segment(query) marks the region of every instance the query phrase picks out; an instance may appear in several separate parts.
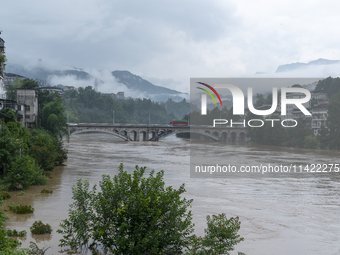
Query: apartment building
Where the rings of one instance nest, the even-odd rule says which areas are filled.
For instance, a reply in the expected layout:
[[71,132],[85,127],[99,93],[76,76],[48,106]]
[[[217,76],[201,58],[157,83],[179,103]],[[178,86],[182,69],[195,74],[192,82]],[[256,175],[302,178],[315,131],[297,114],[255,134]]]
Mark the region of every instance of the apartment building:
[[25,126],[30,127],[37,126],[38,122],[38,97],[37,92],[33,89],[17,89],[17,103],[20,105],[24,105],[23,116],[24,114],[24,122]]

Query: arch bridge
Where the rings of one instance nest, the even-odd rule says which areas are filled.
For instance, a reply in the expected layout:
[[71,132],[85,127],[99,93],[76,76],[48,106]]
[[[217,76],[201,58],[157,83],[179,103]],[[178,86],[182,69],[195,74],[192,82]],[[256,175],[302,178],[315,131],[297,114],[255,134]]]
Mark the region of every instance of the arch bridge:
[[159,125],[153,124],[149,125],[143,124],[112,124],[84,123],[82,124],[69,124],[68,129],[69,135],[90,132],[100,132],[114,135],[126,141],[157,141],[162,138],[172,134],[181,133],[189,133],[194,134],[199,139],[209,139],[224,142],[244,142],[248,141],[246,128],[242,127],[218,127],[194,125],[186,126]]

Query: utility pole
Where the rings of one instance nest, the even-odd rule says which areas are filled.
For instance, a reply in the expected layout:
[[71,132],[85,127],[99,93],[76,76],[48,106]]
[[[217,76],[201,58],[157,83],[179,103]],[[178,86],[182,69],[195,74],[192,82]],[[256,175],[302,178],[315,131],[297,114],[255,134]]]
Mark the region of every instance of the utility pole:
[[150,124],[150,110],[149,112],[149,126]]
[[113,126],[115,123],[115,111],[113,109]]

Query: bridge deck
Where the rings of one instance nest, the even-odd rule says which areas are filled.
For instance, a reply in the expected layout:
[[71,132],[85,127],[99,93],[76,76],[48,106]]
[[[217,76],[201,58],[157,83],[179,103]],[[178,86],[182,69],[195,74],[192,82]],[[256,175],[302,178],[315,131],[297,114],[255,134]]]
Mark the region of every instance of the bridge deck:
[[73,132],[77,133],[86,132],[107,132],[128,141],[140,141],[140,134],[143,141],[157,141],[161,138],[171,134],[184,132],[188,132],[197,134],[201,137],[208,137],[217,141],[239,141],[241,136],[243,141],[245,139],[247,131],[245,127],[236,127],[220,126],[216,127],[199,125],[182,125],[142,124],[120,124],[98,123],[81,123],[77,124],[69,124],[68,129],[70,134]]

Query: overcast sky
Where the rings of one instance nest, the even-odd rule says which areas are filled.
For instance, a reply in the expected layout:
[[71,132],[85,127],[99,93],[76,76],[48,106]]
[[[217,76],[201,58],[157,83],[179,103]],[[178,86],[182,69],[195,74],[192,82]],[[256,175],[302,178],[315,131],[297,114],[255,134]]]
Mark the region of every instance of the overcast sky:
[[[136,0],[132,1],[92,0],[60,0],[56,1],[30,0],[17,0],[15,1],[2,1],[0,7],[0,23],[1,37],[5,40],[6,52],[9,63],[34,64],[39,58],[47,66],[54,68],[66,68],[72,66],[89,70],[128,70],[149,80],[157,85],[165,86],[185,92],[189,91],[189,77],[238,77],[253,76],[257,71],[266,72],[271,76],[279,65],[296,62],[308,62],[319,58],[340,59],[340,35],[339,31],[340,17],[340,1],[289,1],[247,0],[243,1],[193,0],[188,1],[166,0]],[[325,67],[316,75],[337,75],[338,67]]]

